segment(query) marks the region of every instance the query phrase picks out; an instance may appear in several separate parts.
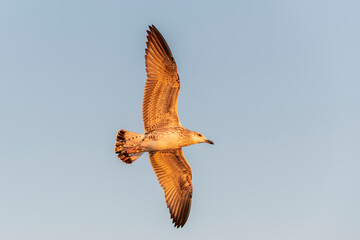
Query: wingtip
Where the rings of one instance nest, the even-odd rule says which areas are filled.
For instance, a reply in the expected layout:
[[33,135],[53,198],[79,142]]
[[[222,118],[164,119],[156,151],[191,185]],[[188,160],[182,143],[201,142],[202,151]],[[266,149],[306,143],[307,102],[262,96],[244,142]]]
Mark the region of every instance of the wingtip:
[[153,25],[150,25],[148,26],[149,30],[147,30],[148,35],[153,32],[153,33],[157,34],[161,32],[154,26],[156,25],[151,24]]
[[152,24],[148,26],[149,30],[152,31],[154,29],[158,29]]
[[177,228],[183,228],[183,227],[185,223],[181,224],[183,223],[174,222],[176,221],[173,220],[174,227]]

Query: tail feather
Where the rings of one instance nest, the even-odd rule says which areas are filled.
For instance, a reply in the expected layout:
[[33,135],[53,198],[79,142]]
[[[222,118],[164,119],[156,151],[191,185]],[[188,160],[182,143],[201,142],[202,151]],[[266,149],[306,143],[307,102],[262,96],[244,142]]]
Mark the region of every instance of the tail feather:
[[143,152],[133,152],[133,150],[130,154],[127,150],[131,148],[135,148],[136,146],[140,144],[144,137],[144,135],[124,130],[120,129],[122,130],[119,130],[116,138],[115,149],[115,153],[117,153],[120,160],[121,159],[124,163],[129,164],[133,162],[143,154]]

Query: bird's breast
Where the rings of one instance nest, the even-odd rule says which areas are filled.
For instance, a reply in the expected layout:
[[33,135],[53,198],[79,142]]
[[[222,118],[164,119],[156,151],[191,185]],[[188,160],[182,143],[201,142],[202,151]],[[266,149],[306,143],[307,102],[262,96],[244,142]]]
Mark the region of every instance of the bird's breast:
[[177,131],[171,130],[167,130],[169,131],[154,131],[148,134],[144,140],[142,144],[143,149],[146,151],[154,151],[169,150],[176,149],[180,148],[184,146],[184,136]]

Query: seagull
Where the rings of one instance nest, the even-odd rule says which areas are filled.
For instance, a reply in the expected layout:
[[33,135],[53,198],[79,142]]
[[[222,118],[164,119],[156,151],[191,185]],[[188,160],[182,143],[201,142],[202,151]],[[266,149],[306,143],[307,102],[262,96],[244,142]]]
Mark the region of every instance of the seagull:
[[143,100],[143,121],[145,133],[141,134],[124,130],[122,129],[118,131],[115,145],[115,152],[122,161],[127,164],[131,164],[145,152],[148,152],[151,164],[159,182],[165,193],[165,199],[175,228],[183,227],[189,216],[193,190],[191,169],[184,156],[182,149],[183,147],[199,143],[205,143],[214,144],[213,141],[207,139],[200,133],[189,130],[183,127],[180,122],[177,111],[177,104],[180,87],[180,80],[177,71],[177,67],[171,51],[163,36],[154,25],[151,25],[147,31],[147,44],[145,59],[147,78]]

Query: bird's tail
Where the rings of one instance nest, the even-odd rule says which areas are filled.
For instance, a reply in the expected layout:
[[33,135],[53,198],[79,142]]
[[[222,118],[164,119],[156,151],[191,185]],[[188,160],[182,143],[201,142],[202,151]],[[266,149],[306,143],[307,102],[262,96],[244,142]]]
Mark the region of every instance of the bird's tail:
[[120,129],[122,130],[119,130],[116,139],[115,148],[115,152],[122,161],[127,164],[131,164],[133,162],[143,154],[143,152],[138,152],[136,148],[141,142],[143,140],[144,136],[143,134],[136,133],[124,130]]

